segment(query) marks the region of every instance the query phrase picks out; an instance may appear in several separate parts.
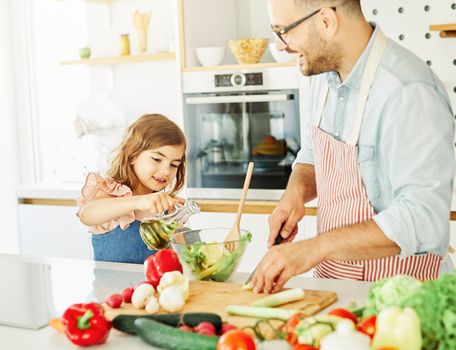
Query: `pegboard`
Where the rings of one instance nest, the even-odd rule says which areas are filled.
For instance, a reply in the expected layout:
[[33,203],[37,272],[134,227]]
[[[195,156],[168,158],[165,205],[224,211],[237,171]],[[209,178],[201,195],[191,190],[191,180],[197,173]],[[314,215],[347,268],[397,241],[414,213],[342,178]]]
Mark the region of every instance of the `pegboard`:
[[361,0],[363,12],[369,21],[378,23],[386,35],[416,54],[429,65],[443,82],[450,98],[454,113],[456,114],[456,37],[450,38],[441,38],[438,32],[429,30],[429,24],[441,24],[456,23],[456,0],[387,0],[383,1],[373,0]]

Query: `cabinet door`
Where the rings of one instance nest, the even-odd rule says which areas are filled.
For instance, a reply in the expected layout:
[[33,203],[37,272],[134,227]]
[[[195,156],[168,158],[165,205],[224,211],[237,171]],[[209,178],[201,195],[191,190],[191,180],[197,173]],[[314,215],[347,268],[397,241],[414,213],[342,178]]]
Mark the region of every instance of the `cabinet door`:
[[[252,272],[265,254],[267,250],[267,240],[269,232],[268,215],[262,214],[243,214],[241,221],[241,229],[249,230],[252,234],[252,242],[248,244],[246,250],[238,268],[238,272]],[[226,227],[228,233],[235,220],[235,213],[212,213],[204,212],[190,218],[188,225],[193,229],[222,227]],[[306,217],[299,225],[299,232],[295,240],[297,240],[311,237],[315,231],[315,217]],[[303,276],[311,276],[310,272],[303,274]]]
[[90,235],[86,227],[82,225],[76,215],[76,207],[36,205],[29,205],[21,204],[18,209],[19,225],[19,237],[20,253],[25,255],[42,256],[59,257],[81,259],[91,259],[92,254],[91,249],[91,242]]

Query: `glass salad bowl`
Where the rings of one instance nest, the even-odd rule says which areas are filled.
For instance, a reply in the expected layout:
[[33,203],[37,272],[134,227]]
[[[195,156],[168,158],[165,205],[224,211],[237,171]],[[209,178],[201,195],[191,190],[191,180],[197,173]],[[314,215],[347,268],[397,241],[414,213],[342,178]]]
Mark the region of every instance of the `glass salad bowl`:
[[241,239],[230,242],[230,250],[228,250],[224,241],[231,228],[206,228],[208,229],[191,230],[176,232],[170,239],[173,248],[179,256],[180,261],[184,268],[185,273],[197,280],[209,280],[221,282],[226,281],[236,270],[245,251],[247,243],[251,241],[252,234],[245,230],[241,230]]

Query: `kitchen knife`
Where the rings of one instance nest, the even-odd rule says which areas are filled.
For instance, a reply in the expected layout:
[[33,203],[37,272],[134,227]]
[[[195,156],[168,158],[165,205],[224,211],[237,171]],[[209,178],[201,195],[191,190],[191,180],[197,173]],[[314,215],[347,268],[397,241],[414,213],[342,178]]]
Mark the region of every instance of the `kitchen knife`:
[[[257,268],[255,268],[253,272],[250,275],[246,281],[243,286],[244,289],[251,289],[252,285],[251,287],[250,282]],[[284,239],[281,235],[279,230],[279,232],[276,237],[273,245],[278,245],[282,243]]]

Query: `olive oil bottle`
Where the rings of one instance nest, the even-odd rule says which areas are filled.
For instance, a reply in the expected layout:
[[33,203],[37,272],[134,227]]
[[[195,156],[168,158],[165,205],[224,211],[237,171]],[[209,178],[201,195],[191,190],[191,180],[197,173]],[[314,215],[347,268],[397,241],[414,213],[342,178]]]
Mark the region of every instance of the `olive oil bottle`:
[[194,201],[188,199],[184,205],[176,205],[176,210],[172,212],[166,213],[166,212],[156,216],[144,218],[141,223],[139,229],[141,238],[150,250],[157,250],[169,247],[170,238],[188,219],[192,215],[200,212],[199,205]]

